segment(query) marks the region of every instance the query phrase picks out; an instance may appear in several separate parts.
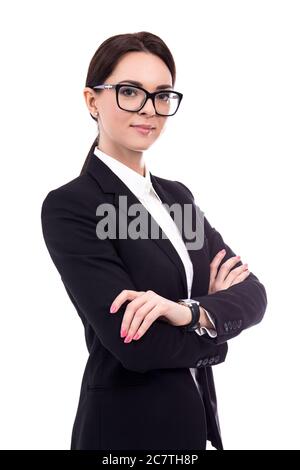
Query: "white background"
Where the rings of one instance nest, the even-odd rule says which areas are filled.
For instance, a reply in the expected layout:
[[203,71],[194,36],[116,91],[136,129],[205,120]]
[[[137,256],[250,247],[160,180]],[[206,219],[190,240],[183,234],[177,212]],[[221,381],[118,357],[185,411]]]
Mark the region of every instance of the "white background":
[[225,240],[265,285],[268,296],[268,306],[263,322],[231,340],[226,362],[214,367],[223,439],[225,449],[299,449],[299,266],[299,176],[300,72],[299,65],[300,25],[299,2],[290,0],[212,1],[191,1],[187,3],[120,1],[11,1],[1,2],[0,18],[1,50],[1,237],[1,355],[0,448],[5,449],[68,449],[87,353],[82,325],[46,249],[41,233],[40,212],[42,202],[48,192],[78,176],[88,151],[96,135],[96,125],[89,115],[82,93],[89,63],[96,49],[108,37],[116,34],[146,30],[160,36],[172,51],[177,67],[176,89],[184,94],[180,112],[168,120],[166,131],[145,155],[150,169],[154,175],[181,181],[192,190],[200,207]]

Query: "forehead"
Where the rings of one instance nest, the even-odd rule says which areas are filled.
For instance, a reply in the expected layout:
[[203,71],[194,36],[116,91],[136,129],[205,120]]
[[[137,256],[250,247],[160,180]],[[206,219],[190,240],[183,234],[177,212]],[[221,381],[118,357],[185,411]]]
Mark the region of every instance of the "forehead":
[[172,76],[170,70],[161,58],[151,53],[139,52],[130,52],[121,57],[112,74],[110,77],[118,81],[128,80],[138,82],[144,87],[156,89],[158,86],[163,85],[172,86]]

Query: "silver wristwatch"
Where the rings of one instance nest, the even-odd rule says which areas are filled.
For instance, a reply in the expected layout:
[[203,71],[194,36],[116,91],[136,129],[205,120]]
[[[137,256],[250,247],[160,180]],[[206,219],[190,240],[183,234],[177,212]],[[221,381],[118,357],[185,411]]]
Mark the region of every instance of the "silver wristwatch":
[[178,303],[184,305],[188,306],[190,309],[192,314],[192,318],[190,323],[184,326],[185,331],[195,331],[198,327],[199,329],[200,314],[199,305],[200,307],[200,302],[196,301],[197,300],[186,298],[188,299],[179,299]]

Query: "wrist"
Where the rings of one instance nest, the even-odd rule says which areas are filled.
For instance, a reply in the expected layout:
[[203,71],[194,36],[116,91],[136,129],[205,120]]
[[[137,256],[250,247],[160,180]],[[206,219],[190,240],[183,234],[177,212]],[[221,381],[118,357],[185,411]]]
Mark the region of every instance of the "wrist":
[[[186,317],[185,330],[191,332],[198,330],[201,325],[206,326],[205,310],[204,308],[200,308],[201,306],[198,300],[187,298],[185,299],[179,299],[178,303],[188,308],[190,311],[186,311],[185,316]],[[202,316],[200,320],[201,313]]]
[[182,310],[182,325],[180,326],[185,326],[189,324],[191,322],[192,318],[192,314],[190,309],[187,305],[183,305],[181,304],[180,306]]
[[[208,320],[204,309],[200,306],[199,307],[199,327],[205,327],[209,328],[209,325],[212,326]],[[183,308],[183,326],[184,326],[190,323],[192,319],[192,315],[191,311],[189,307],[185,305],[181,305]]]
[[200,306],[199,305],[200,310],[199,325],[199,327],[204,327],[208,329],[210,329],[214,328],[214,327],[210,321],[208,317],[204,308]]

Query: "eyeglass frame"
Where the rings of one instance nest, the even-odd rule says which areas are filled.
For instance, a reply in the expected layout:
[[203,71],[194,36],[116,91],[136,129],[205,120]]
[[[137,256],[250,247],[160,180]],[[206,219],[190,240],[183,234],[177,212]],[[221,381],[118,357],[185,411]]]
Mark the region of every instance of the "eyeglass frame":
[[[123,110],[130,112],[137,112],[141,110],[144,106],[149,98],[151,99],[154,108],[157,115],[168,117],[176,114],[179,108],[183,95],[182,93],[172,90],[167,89],[165,90],[159,90],[155,92],[150,93],[145,89],[141,87],[135,85],[123,83],[116,84],[102,84],[95,86],[90,87],[93,89],[116,89],[116,99],[118,107]],[[133,87],[141,90],[145,92],[146,98],[144,102],[140,108],[136,110],[131,110],[125,109],[120,106],[118,97],[119,93],[119,89],[124,86]],[[176,111],[172,114],[162,114],[157,112],[155,104],[155,96],[166,91],[174,93],[178,95],[179,99],[178,105]]]

